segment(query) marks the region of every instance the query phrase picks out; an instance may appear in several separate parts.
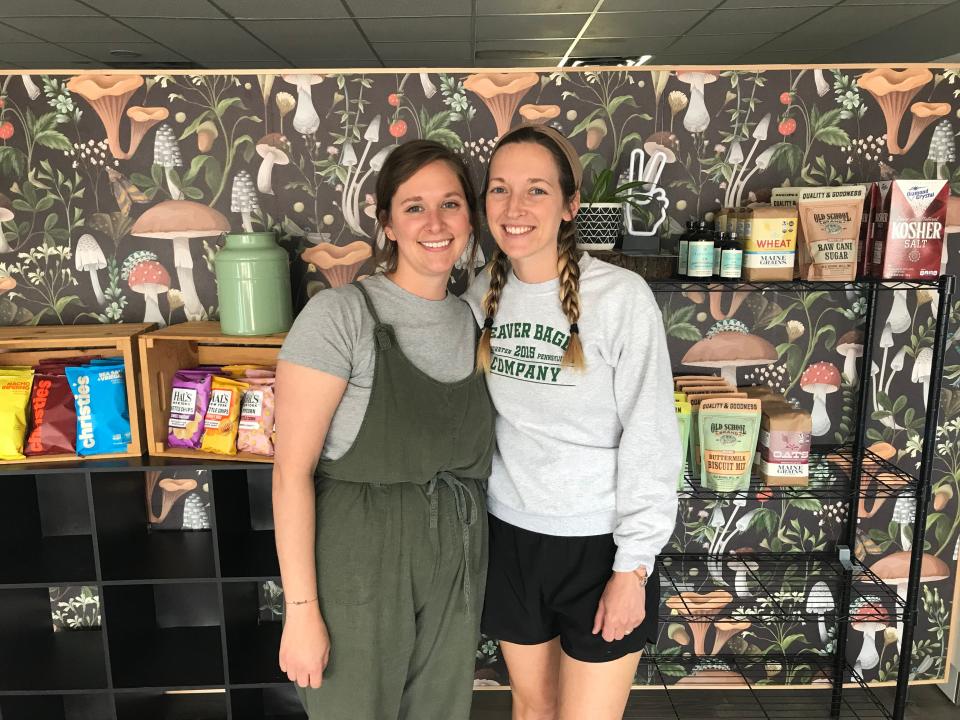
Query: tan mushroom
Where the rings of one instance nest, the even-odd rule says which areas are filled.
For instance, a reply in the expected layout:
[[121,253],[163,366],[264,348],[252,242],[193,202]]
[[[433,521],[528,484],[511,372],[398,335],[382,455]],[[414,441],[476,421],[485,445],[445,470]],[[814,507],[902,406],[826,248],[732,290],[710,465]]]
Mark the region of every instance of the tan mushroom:
[[560,115],[560,107],[557,105],[544,105],[526,104],[519,107],[519,113],[528,123],[544,124]]
[[117,159],[129,159],[130,153],[123,151],[120,145],[120,126],[122,115],[127,103],[135,91],[143,85],[144,79],[139,75],[95,73],[73,76],[66,84],[67,89],[83,97],[92,107],[100,119],[106,132],[106,139],[112,155]]
[[748,621],[738,621],[727,619],[714,623],[715,632],[715,636],[711,654],[716,655],[730,639],[739,633],[751,627],[752,623]]
[[736,371],[738,367],[748,367],[776,362],[778,358],[776,348],[768,341],[751,333],[732,330],[718,332],[699,341],[687,351],[681,361],[685,365],[708,368],[719,368],[721,376],[732,386],[737,387]]
[[476,94],[481,98],[493,117],[496,127],[498,137],[506,133],[510,128],[513,115],[521,101],[528,91],[539,82],[539,75],[535,73],[481,73],[468,76],[463,84],[464,88]]
[[947,103],[918,102],[911,105],[910,110],[912,117],[910,130],[906,144],[902,149],[903,154],[908,152],[919,138],[927,127],[938,119],[950,114],[951,105]]
[[910,104],[919,91],[933,79],[933,73],[926,68],[915,67],[902,70],[895,70],[891,68],[880,68],[861,75],[857,80],[857,85],[872,95],[879,105],[885,119],[888,151],[894,155],[904,154],[905,150],[899,146],[898,139],[900,123]]
[[339,246],[332,243],[321,243],[306,250],[300,255],[303,260],[317,267],[327,280],[330,287],[340,287],[353,281],[362,265],[372,256],[372,248],[367,242],[357,240],[344,246]]
[[14,289],[17,285],[15,278],[9,275],[0,275],[0,295]]
[[274,165],[287,165],[290,161],[289,157],[291,148],[287,138],[279,133],[268,133],[262,137],[256,145],[256,152],[262,159],[257,176],[257,188],[261,193],[273,195],[272,182],[272,172]]
[[206,120],[199,125],[196,130],[198,151],[205,154],[211,150],[216,139],[220,135],[217,126],[210,120]]
[[843,374],[846,378],[848,383],[855,386],[857,382],[857,358],[862,357],[863,351],[863,334],[861,330],[855,328],[848,331],[841,336],[836,347],[836,352],[845,358],[844,363]]
[[129,147],[126,153],[127,158],[132,157],[148,130],[168,117],[169,113],[168,109],[164,107],[150,107],[132,106],[127,109],[126,115],[131,119],[131,126]]
[[705,654],[705,637],[711,625],[710,619],[693,620],[698,617],[715,616],[721,611],[732,601],[733,597],[729,592],[718,590],[703,594],[692,592],[682,592],[678,595],[669,597],[666,602],[666,606],[681,616],[687,618],[691,633],[694,639],[694,654],[701,656]]
[[[147,474],[147,492],[148,518],[149,522],[154,524],[162,522],[167,516],[178,498],[183,495],[197,488],[197,481],[193,478],[160,478],[160,471],[152,471]],[[159,514],[154,514],[152,508],[152,495],[158,484],[162,491],[161,509]]]
[[680,645],[687,645],[690,641],[690,637],[683,625],[679,623],[672,623],[668,625],[667,634],[669,638]]
[[206,318],[206,311],[197,294],[193,276],[193,262],[189,246],[190,238],[218,236],[230,230],[230,224],[227,218],[218,211],[203,204],[188,200],[166,200],[150,208],[137,219],[130,231],[131,235],[172,241],[174,252],[174,263],[184,303],[184,311],[188,320],[198,320]]
[[[911,558],[911,551],[900,551],[882,558],[872,565],[870,569],[877,577],[885,583],[896,587],[898,597],[905,603],[909,578]],[[950,570],[946,563],[935,556],[923,552],[919,579],[921,583],[933,582],[949,578]],[[898,617],[896,626],[898,645],[902,637],[903,625],[902,614],[898,613]]]

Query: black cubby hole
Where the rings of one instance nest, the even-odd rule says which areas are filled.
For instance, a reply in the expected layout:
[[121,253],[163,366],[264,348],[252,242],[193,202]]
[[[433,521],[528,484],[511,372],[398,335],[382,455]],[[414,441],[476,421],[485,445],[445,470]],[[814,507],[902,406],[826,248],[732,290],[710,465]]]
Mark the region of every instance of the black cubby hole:
[[304,712],[292,683],[287,683],[280,686],[231,690],[232,720],[306,720],[307,716]]
[[34,695],[0,696],[0,717],[4,720],[109,720],[113,718],[113,700],[108,693],[73,693],[58,695],[54,694]]
[[63,585],[94,584],[96,572],[86,478],[82,473],[10,475],[3,477],[3,493],[0,502],[0,546],[3,550],[3,559],[0,563],[0,586],[36,584]]
[[228,716],[226,690],[220,689],[211,689],[162,691],[160,690],[139,690],[134,692],[118,693],[116,697],[116,720],[225,720]]
[[278,657],[282,625],[269,608],[269,602],[263,601],[264,595],[258,591],[263,582],[236,582],[224,581],[222,587],[230,682],[232,686],[252,685],[289,682],[279,668]]
[[279,567],[275,546],[272,506],[272,487],[271,468],[235,470],[217,470],[213,472],[213,500],[215,511],[220,567],[220,573],[223,578],[275,578],[279,576]]
[[224,677],[219,589],[216,580],[190,582],[174,582],[146,584],[108,585],[104,587],[103,607],[108,628],[110,663],[113,683],[116,688],[203,688],[224,685]]
[[120,581],[181,580],[212,578],[216,577],[212,534],[208,531],[180,531],[151,529],[148,521],[146,499],[146,472],[95,472],[91,474],[92,495],[97,531],[102,579],[107,582]]

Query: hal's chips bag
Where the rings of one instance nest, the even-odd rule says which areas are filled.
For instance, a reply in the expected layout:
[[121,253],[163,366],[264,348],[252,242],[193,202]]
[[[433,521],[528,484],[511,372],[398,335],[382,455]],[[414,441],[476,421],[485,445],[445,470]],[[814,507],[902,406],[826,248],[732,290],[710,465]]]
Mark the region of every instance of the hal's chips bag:
[[0,460],[24,460],[23,448],[27,424],[27,410],[33,378],[33,368],[16,367],[0,367]]
[[170,413],[168,425],[168,446],[199,449],[204,429],[204,420],[210,399],[212,376],[210,372],[195,370],[181,370],[174,374],[171,394]]
[[131,440],[131,434],[125,382],[125,372],[122,358],[91,361],[87,366],[67,367],[65,371],[74,397],[77,419],[77,455],[84,456],[125,452]]
[[262,370],[249,370],[245,381],[251,386],[243,395],[237,444],[238,450],[271,457],[274,453],[272,435],[274,420],[274,397],[273,386],[276,378],[269,376],[250,376],[250,373],[266,373]]
[[235,455],[237,451],[236,444],[241,400],[244,392],[249,388],[248,384],[228,378],[213,376],[211,386],[211,394],[204,422],[204,429],[200,450],[227,455]]

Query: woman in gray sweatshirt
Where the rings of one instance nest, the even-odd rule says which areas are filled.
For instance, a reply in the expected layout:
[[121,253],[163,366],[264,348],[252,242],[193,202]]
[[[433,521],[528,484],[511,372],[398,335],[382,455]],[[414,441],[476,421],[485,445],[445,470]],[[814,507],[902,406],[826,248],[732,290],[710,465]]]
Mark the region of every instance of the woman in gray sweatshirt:
[[477,356],[497,411],[497,447],[489,486],[490,562],[483,620],[483,632],[500,640],[511,678],[515,720],[587,717],[598,720],[621,719],[643,645],[656,637],[658,594],[654,559],[673,532],[677,508],[676,480],[682,460],[673,400],[671,369],[660,312],[648,285],[638,275],[576,252],[575,237],[582,169],[576,152],[566,138],[547,126],[521,126],[502,137],[492,155],[483,191],[487,224],[498,246],[487,270],[465,296],[483,330]]

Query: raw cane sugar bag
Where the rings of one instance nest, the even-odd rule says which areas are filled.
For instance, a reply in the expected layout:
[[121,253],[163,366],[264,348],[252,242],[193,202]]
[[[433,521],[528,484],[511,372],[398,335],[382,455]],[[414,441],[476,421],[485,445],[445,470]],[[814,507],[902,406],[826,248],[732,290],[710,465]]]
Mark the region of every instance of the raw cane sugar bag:
[[27,412],[34,372],[32,368],[14,367],[2,367],[0,371],[0,460],[23,460],[24,439],[27,427]]
[[262,373],[267,371],[259,370],[248,370],[245,380],[250,386],[243,396],[240,417],[237,445],[238,450],[271,457],[275,453],[271,437],[274,423],[274,377],[260,377],[250,376],[250,373]]
[[212,390],[212,374],[206,371],[190,370],[181,370],[176,372],[172,381],[169,422],[168,420],[168,446],[195,449],[199,449],[204,429],[204,422]]
[[126,452],[131,436],[125,380],[125,371],[122,358],[93,360],[89,365],[68,367],[65,371],[73,393],[77,417],[77,455],[84,456]]
[[243,394],[249,387],[247,383],[222,377],[214,376],[212,380],[211,395],[204,422],[204,430],[201,443],[201,450],[226,455],[235,455],[237,451],[236,445],[240,407]]

